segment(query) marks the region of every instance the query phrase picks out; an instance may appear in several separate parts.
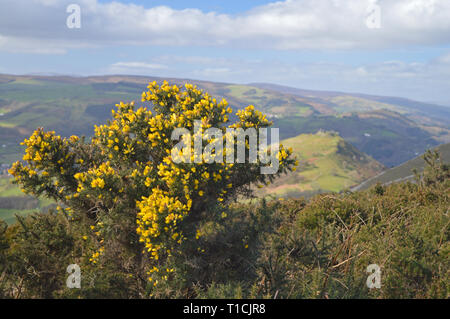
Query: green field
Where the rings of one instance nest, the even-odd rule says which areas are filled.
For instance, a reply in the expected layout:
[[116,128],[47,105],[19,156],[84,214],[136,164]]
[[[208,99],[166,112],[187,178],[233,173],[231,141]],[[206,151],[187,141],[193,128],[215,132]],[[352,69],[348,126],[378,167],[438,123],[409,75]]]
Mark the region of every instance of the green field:
[[342,113],[351,112],[364,112],[384,109],[394,111],[403,114],[408,113],[403,107],[395,105],[388,104],[357,97],[345,95],[346,96],[337,96],[330,99],[330,101],[338,106],[333,108],[338,112]]
[[237,99],[245,104],[252,104],[256,106],[270,117],[284,117],[292,115],[293,116],[308,116],[314,113],[314,110],[312,106],[306,103],[300,98],[294,96],[278,93],[279,92],[243,85],[230,85],[226,87],[227,90],[225,95],[230,96],[234,99]]
[[5,177],[4,178],[0,178],[0,197],[22,196],[24,195],[17,185],[14,185],[10,183],[10,179]]

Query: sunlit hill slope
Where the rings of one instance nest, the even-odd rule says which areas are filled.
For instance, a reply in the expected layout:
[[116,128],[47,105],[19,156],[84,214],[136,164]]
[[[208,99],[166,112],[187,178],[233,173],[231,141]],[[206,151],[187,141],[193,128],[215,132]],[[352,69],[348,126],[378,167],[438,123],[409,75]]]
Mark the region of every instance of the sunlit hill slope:
[[288,174],[276,180],[273,184],[258,191],[259,196],[291,197],[329,191],[333,192],[337,192],[355,185],[379,173],[383,170],[383,165],[378,162],[369,156],[361,152],[347,142],[336,133],[319,131],[317,134],[304,134],[281,141],[287,147],[292,147],[295,154],[299,160],[299,166],[297,171]]

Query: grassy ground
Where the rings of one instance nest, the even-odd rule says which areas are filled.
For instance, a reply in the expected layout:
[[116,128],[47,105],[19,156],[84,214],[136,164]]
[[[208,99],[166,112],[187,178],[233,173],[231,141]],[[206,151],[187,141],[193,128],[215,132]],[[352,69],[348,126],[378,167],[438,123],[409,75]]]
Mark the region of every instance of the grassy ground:
[[337,111],[341,113],[344,112],[354,112],[369,111],[385,109],[397,112],[402,114],[406,112],[402,107],[395,105],[373,101],[362,98],[355,97],[342,95],[343,96],[337,96],[330,99],[330,101],[339,106],[334,108]]

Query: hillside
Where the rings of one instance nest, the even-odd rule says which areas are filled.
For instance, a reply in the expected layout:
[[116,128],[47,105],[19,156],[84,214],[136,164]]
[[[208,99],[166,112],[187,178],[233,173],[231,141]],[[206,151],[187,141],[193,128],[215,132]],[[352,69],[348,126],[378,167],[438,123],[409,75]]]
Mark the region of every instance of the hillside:
[[[274,120],[274,126],[282,128],[280,131],[281,138],[288,138],[307,133],[314,133],[321,129],[332,130],[337,132],[346,140],[363,152],[369,155],[387,167],[393,167],[413,158],[422,153],[427,149],[437,146],[441,142],[436,134],[442,137],[441,132],[450,130],[442,128],[438,129],[440,133],[433,134],[430,128],[425,129],[419,126],[412,120],[398,113],[386,110],[377,110],[363,113],[357,113],[343,114],[338,116],[332,115],[328,116],[320,115],[306,118],[294,117],[278,119]],[[447,142],[445,137],[442,142]]]
[[358,150],[335,133],[322,131],[315,134],[303,134],[296,137],[283,140],[281,143],[287,147],[292,147],[295,154],[299,160],[299,166],[297,170],[281,177],[272,184],[258,191],[258,196],[293,197],[303,195],[309,195],[322,192],[338,192],[359,183],[364,180],[381,172],[384,168],[380,163]]
[[[421,155],[415,158],[404,163],[403,164],[385,171],[365,181],[356,187],[352,188],[352,191],[363,190],[367,189],[373,185],[378,183],[385,184],[389,184],[394,182],[401,181],[410,180],[414,178],[413,170],[415,169],[419,172],[423,171],[425,164],[425,162]],[[442,160],[446,163],[450,163],[450,143],[436,147],[434,150],[438,151],[441,155]]]
[[272,84],[260,83],[254,83],[253,86],[263,89],[268,89],[283,93],[290,94],[302,98],[307,98],[320,103],[338,113],[371,111],[385,109],[400,113],[416,120],[422,124],[436,123],[437,122],[447,127],[450,123],[450,108],[433,104],[415,101],[404,98],[380,96],[376,96],[364,94],[327,91],[306,90]]
[[[234,109],[253,104],[273,121],[275,127],[279,127],[282,138],[289,138],[305,133],[316,133],[319,129],[336,131],[350,143],[386,166],[392,167],[413,158],[427,149],[450,141],[450,116],[447,108],[403,99],[376,97],[345,93],[309,91],[282,87],[274,85],[240,85],[180,79],[166,79],[172,83],[180,85],[189,81],[208,91],[212,95],[219,98],[225,97]],[[20,158],[22,151],[19,143],[37,127],[42,126],[47,130],[54,130],[63,136],[69,136],[73,134],[90,136],[93,132],[93,125],[105,122],[115,104],[121,101],[140,101],[141,93],[150,81],[162,81],[162,78],[137,76],[103,76],[81,77],[57,76],[28,76],[0,75],[0,164],[8,165]]]

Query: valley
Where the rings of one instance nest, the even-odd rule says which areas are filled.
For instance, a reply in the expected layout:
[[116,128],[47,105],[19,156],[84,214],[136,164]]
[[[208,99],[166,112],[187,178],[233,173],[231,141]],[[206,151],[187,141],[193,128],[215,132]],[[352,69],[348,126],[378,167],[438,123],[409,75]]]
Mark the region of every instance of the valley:
[[[370,178],[378,175],[385,169],[400,165],[418,156],[428,149],[450,141],[450,108],[397,98],[335,92],[304,90],[269,84],[258,83],[246,85],[177,79],[167,79],[170,83],[181,85],[189,81],[217,98],[225,98],[234,110],[240,109],[252,104],[273,122],[273,127],[278,127],[284,144],[293,148],[301,163],[298,171],[279,179],[266,189],[257,191],[258,196],[265,196],[269,193],[276,197],[308,196],[322,192],[338,192],[353,187]],[[0,75],[0,163],[2,171],[0,194],[0,211],[7,221],[13,221],[15,213],[24,214],[34,209],[52,207],[46,200],[33,200],[22,194],[16,186],[9,185],[8,177],[5,173],[10,164],[21,158],[23,147],[19,144],[38,127],[55,131],[62,136],[83,135],[88,137],[92,135],[94,125],[105,123],[110,117],[115,104],[134,100],[139,106],[141,93],[151,81],[163,81],[156,77],[130,76],[95,76],[89,77]]]

